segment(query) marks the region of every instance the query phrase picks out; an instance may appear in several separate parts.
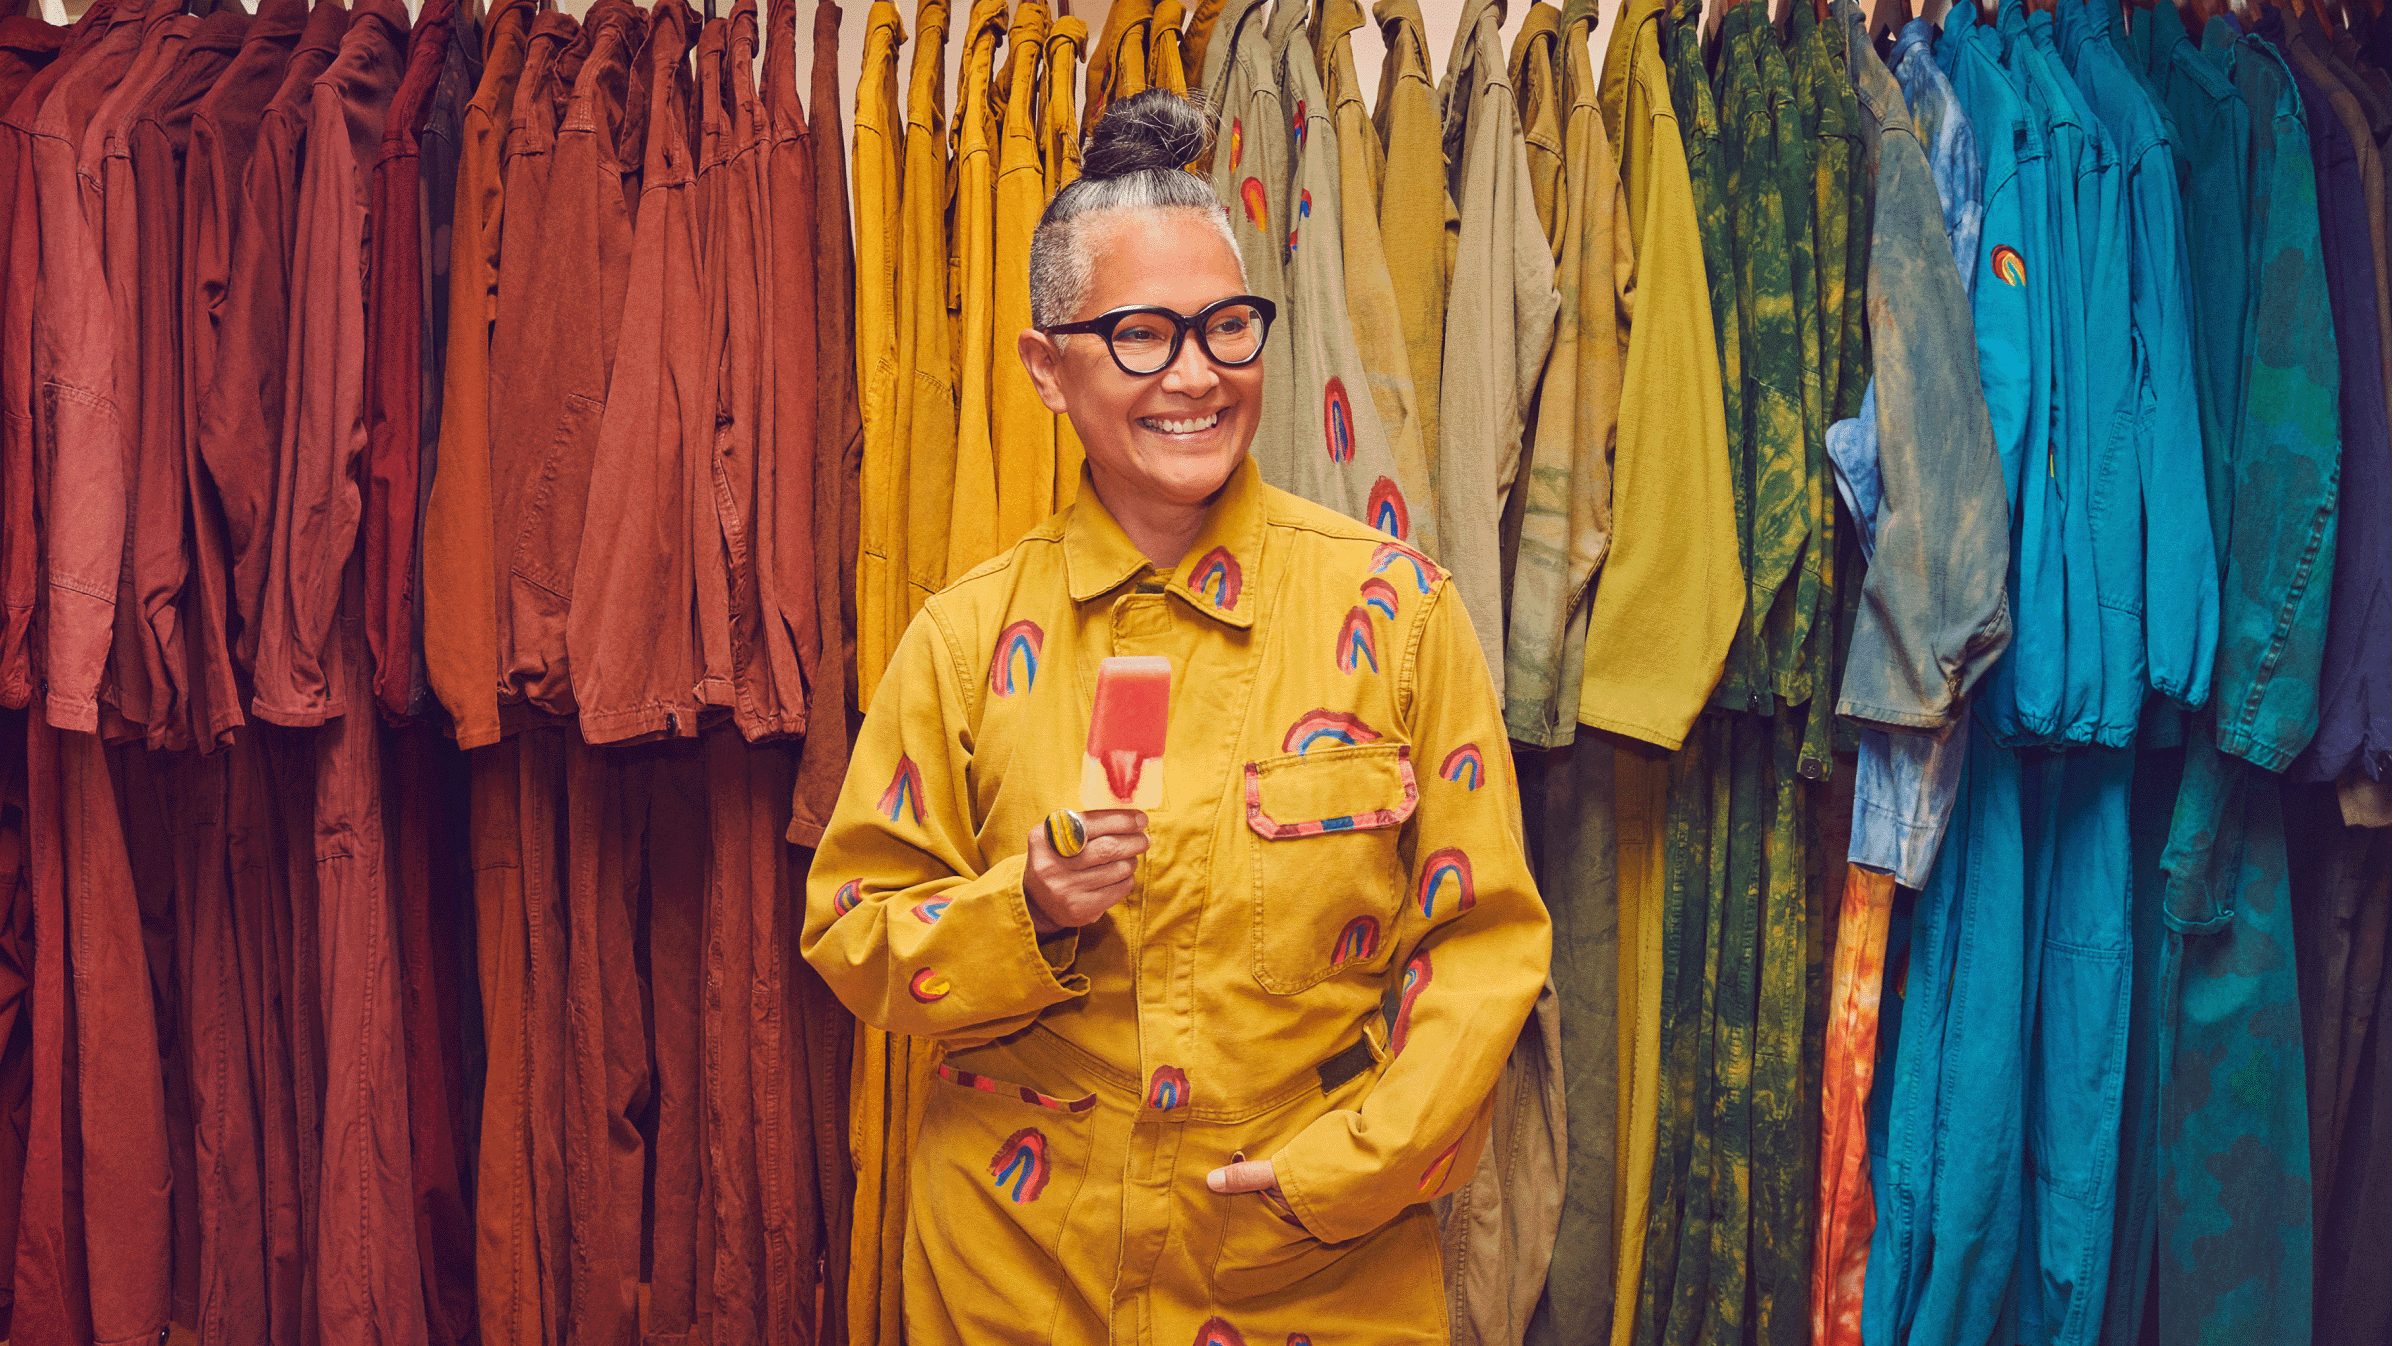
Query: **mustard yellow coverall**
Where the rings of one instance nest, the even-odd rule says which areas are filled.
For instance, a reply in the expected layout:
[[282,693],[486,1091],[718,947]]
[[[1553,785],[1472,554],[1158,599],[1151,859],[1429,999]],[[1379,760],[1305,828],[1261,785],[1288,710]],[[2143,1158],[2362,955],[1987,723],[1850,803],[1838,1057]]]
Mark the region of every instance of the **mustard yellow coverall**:
[[[1487,1131],[1486,1101],[1547,971],[1549,924],[1523,852],[1520,806],[1499,711],[1474,631],[1444,573],[1405,545],[1262,482],[1251,461],[1236,470],[1183,563],[1167,575],[1152,568],[1084,483],[1078,502],[925,604],[880,685],[810,877],[803,950],[846,1004],[873,1026],[939,1040],[948,1050],[913,1153],[903,1297],[909,1346],[1035,1342],[1224,1346],[1293,1340],[1447,1343],[1448,1319],[1431,1200],[1470,1178]],[[1165,786],[1133,892],[1093,925],[1040,939],[1023,892],[1027,833],[1057,807],[1076,807],[1096,668],[1111,655],[1164,655],[1174,668]],[[1278,1192],[1214,1195],[1204,1177],[1237,1156],[1274,1162]]]

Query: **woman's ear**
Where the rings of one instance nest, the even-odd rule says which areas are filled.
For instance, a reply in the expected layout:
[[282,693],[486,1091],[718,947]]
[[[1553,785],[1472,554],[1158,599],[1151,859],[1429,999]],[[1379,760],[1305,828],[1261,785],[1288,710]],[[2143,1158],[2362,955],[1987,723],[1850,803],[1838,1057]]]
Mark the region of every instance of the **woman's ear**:
[[1054,338],[1035,329],[1025,328],[1019,335],[1017,341],[1018,354],[1042,402],[1050,412],[1061,415],[1068,411],[1062,387],[1062,354]]

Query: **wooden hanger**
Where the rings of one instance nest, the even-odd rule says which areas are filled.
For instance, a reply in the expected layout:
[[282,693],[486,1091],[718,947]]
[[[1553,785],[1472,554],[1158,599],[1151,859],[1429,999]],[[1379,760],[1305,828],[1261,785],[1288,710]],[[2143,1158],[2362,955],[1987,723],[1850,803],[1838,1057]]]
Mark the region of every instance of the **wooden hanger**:
[[1874,0],[1868,21],[1867,34],[1873,40],[1896,35],[1912,16],[1909,0]]

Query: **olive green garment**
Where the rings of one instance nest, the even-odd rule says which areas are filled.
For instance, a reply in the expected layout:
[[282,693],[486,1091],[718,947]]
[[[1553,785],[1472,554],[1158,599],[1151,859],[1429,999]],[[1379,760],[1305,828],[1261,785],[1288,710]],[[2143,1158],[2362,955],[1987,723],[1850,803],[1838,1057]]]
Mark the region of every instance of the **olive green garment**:
[[1635,266],[1616,161],[1599,109],[1589,50],[1596,0],[1581,0],[1568,11],[1553,49],[1560,60],[1553,101],[1562,104],[1563,173],[1555,210],[1563,225],[1556,275],[1560,304],[1555,340],[1539,392],[1522,484],[1514,493],[1522,508],[1519,542],[1512,569],[1507,638],[1506,721],[1513,739],[1541,748],[1569,744],[1576,730],[1576,692],[1583,678],[1590,585],[1608,550],[1612,532],[1611,461],[1619,420],[1628,307],[1625,290]]
[[1218,124],[1210,169],[1212,183],[1225,208],[1241,257],[1249,292],[1276,304],[1281,317],[1267,340],[1260,419],[1252,451],[1271,479],[1273,466],[1285,459],[1299,424],[1289,334],[1295,301],[1287,290],[1282,265],[1289,225],[1285,198],[1289,174],[1289,110],[1282,100],[1266,26],[1269,0],[1237,0],[1224,13],[1209,54],[1206,87],[1214,93]]
[[1634,314],[1624,358],[1623,390],[1612,480],[1613,537],[1590,611],[1578,719],[1584,723],[1676,749],[1712,692],[1743,609],[1743,588],[1715,341],[1687,158],[1661,55],[1664,0],[1626,0],[1606,57],[1599,106],[1619,158],[1636,269]]
[[1439,461],[1440,563],[1451,572],[1470,612],[1500,696],[1505,688],[1500,521],[1519,468],[1526,412],[1543,371],[1559,305],[1552,252],[1537,219],[1525,144],[1501,44],[1499,0],[1474,0],[1465,7],[1439,94],[1448,187],[1462,221],[1444,336],[1440,402],[1445,448]]
[[1820,586],[1819,566],[1812,561],[1815,522],[1831,485],[1824,479],[1826,407],[1819,391],[1822,339],[1818,323],[1819,291],[1812,225],[1816,155],[1816,109],[1798,98],[1794,73],[1774,27],[1759,24],[1754,35],[1754,54],[1769,110],[1789,268],[1789,287],[1801,362],[1795,379],[1802,426],[1798,459],[1804,534],[1797,540],[1790,581],[1775,595],[1765,630],[1778,693],[1787,705],[1800,705],[1809,698],[1808,636]]
[[1399,316],[1430,477],[1429,494],[1414,501],[1415,509],[1431,521],[1436,518],[1443,433],[1439,397],[1447,307],[1461,223],[1447,187],[1437,97],[1417,0],[1379,0],[1372,9],[1385,49],[1373,119],[1382,144],[1384,168],[1377,201],[1380,229],[1399,306]]
[[[1001,127],[991,93],[998,49],[1007,33],[1006,0],[976,0],[969,15],[953,133],[955,195],[951,276],[955,277],[957,425],[954,474],[946,542],[947,581],[957,579],[1014,539],[998,535],[999,503],[993,410],[996,301],[997,174]],[[1008,332],[1006,359],[1016,361]]]
[[1383,149],[1364,105],[1350,35],[1364,23],[1360,0],[1324,0],[1313,9],[1310,32],[1315,58],[1335,132],[1340,186],[1338,216],[1342,246],[1349,327],[1395,463],[1400,498],[1406,503],[1411,541],[1433,556],[1437,554],[1436,515],[1422,425],[1403,333],[1402,312],[1379,224],[1377,202],[1384,171]]

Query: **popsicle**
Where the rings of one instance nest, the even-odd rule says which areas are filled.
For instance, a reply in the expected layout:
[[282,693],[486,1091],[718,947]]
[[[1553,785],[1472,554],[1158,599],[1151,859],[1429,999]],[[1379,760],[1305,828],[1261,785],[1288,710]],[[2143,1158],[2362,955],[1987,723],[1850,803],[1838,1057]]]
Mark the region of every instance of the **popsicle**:
[[1100,663],[1083,770],[1081,807],[1089,809],[1157,809],[1163,802],[1163,772],[1159,762],[1165,751],[1170,702],[1171,662],[1164,657],[1112,657]]

